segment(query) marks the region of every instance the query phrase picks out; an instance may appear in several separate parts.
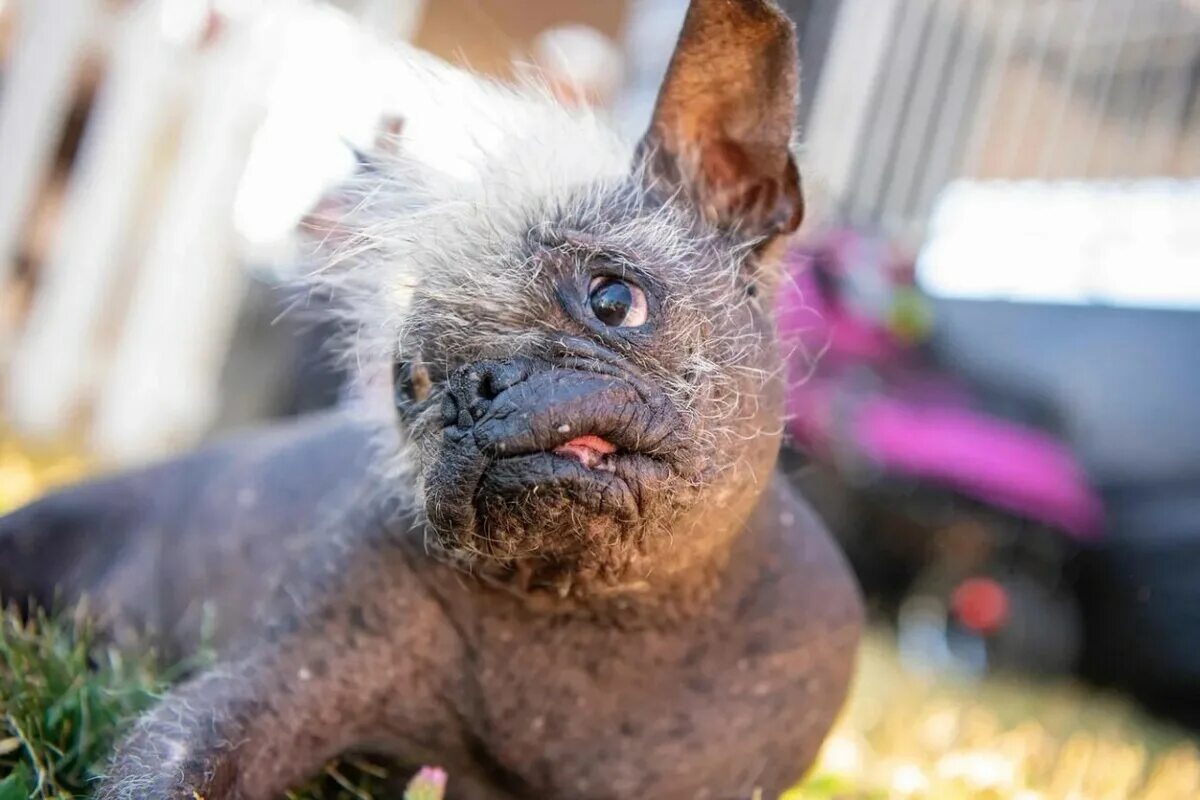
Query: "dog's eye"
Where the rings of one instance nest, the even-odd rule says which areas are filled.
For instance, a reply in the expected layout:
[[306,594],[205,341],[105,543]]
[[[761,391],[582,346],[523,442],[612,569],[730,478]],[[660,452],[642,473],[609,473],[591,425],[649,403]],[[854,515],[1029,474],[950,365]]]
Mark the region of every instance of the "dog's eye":
[[639,327],[647,321],[648,309],[645,293],[634,284],[615,277],[600,276],[592,279],[589,289],[589,306],[596,319],[610,327]]

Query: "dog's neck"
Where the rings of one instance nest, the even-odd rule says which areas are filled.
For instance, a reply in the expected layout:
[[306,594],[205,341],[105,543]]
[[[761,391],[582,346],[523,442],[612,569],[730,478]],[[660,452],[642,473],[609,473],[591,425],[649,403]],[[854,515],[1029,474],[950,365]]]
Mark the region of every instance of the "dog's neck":
[[[672,530],[673,541],[665,540],[632,560],[617,581],[551,570],[532,563],[513,567],[475,563],[469,573],[462,573],[458,564],[450,566],[467,580],[467,586],[509,604],[538,617],[587,619],[593,623],[625,629],[664,628],[699,618],[722,616],[751,590],[777,550],[778,527],[763,522],[777,516],[775,487],[769,486],[741,521],[720,532],[711,527],[716,519],[707,519],[702,530]],[[687,535],[701,533],[686,541]]]

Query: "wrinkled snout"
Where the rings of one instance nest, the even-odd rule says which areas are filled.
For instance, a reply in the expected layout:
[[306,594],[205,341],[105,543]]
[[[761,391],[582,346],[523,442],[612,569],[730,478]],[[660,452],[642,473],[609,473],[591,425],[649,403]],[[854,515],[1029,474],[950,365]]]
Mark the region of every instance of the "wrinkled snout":
[[684,446],[685,427],[669,398],[646,381],[606,361],[520,359],[478,362],[460,367],[445,382],[441,412],[441,445],[433,462],[426,466],[426,512],[446,542],[486,551],[493,555],[512,556],[526,548],[560,550],[584,547],[602,531],[614,541],[635,522],[665,512],[667,490],[687,472],[689,447]]
[[642,388],[617,376],[523,359],[505,362],[483,362],[459,368],[449,380],[441,408],[446,442],[459,444],[469,437],[482,454],[493,459],[552,452],[564,447],[592,449],[605,455],[634,454],[666,458],[678,447],[679,421],[666,397],[646,397]]

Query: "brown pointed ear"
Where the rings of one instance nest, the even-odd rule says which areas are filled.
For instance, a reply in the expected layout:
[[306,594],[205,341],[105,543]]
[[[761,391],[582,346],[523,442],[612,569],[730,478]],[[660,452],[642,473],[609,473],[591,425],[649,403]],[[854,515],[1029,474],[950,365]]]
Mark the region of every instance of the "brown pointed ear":
[[798,171],[790,150],[797,108],[798,67],[794,25],[771,0],[692,0],[658,100],[651,125],[640,147],[650,181],[659,189],[687,195],[712,224],[753,237],[790,233],[798,227],[804,213]]

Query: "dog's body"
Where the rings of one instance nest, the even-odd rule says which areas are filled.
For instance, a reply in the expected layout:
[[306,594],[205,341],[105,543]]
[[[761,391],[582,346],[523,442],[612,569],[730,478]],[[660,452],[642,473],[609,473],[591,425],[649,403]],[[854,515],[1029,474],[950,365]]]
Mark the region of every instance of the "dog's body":
[[[844,693],[858,623],[857,606],[840,556],[811,514],[778,478],[769,488],[724,569],[693,586],[693,597],[672,591],[659,598],[615,598],[561,607],[550,597],[533,604],[507,586],[487,587],[426,555],[422,534],[390,509],[346,504],[372,477],[368,455],[375,430],[339,413],[210,449],[152,470],[77,487],[9,517],[0,585],[46,597],[64,579],[89,596],[100,617],[164,630],[175,648],[189,649],[211,613],[225,665],[169,697],[126,747],[140,756],[112,777],[128,797],[192,797],[180,787],[197,787],[205,798],[271,798],[341,750],[357,748],[398,755],[410,764],[437,763],[450,771],[453,796],[464,798],[749,798],[756,787],[770,797],[790,784],[813,756]],[[56,572],[86,555],[110,560],[85,564],[86,579]],[[104,548],[81,547],[80,536],[111,536]],[[131,563],[121,552],[134,552],[157,563]],[[70,518],[72,508],[86,509],[88,519]]]
[[[638,153],[607,148],[609,139],[566,118],[547,153],[514,151],[473,188],[429,189],[398,232],[392,208],[367,238],[377,282],[358,328],[395,367],[395,419],[323,416],[196,453],[175,462],[58,493],[0,521],[0,591],[9,597],[90,596],[93,609],[119,634],[127,628],[155,630],[174,652],[187,651],[211,621],[222,661],[169,695],[122,744],[102,798],[269,800],[340,751],[362,749],[449,768],[454,798],[495,798],[747,798],[784,790],[810,763],[846,691],[862,611],[852,579],[825,531],[773,472],[779,446],[783,379],[771,315],[776,241],[800,222],[800,193],[789,144],[796,100],[791,26],[763,0],[695,0],[650,132]],[[575,174],[581,154],[602,163],[598,171]]]

